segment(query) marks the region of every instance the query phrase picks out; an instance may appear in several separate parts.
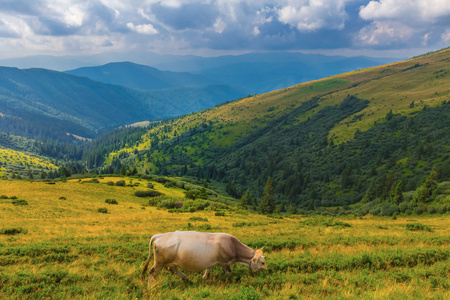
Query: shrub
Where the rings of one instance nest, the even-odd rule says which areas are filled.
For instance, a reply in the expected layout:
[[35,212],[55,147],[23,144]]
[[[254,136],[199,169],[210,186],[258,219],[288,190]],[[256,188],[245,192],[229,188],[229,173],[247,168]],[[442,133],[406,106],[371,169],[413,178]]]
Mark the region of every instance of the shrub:
[[205,224],[198,226],[198,229],[201,230],[208,230],[212,229],[212,226],[209,224]]
[[437,211],[436,207],[432,206],[428,206],[427,211],[427,212],[431,214],[435,214]]
[[0,229],[0,234],[7,235],[16,235],[22,233],[27,233],[27,230],[22,228],[2,228],[4,229]]
[[399,208],[395,205],[387,203],[381,207],[381,212],[379,213],[383,216],[392,216],[395,212],[395,214],[399,213]]
[[105,203],[112,204],[118,204],[117,200],[113,199],[107,199],[106,198]]
[[219,211],[215,213],[215,216],[225,216],[225,213],[220,211]]
[[164,186],[167,188],[170,188],[174,186],[173,182],[169,181],[165,182]]
[[447,211],[447,207],[445,205],[441,205],[443,206],[439,206],[437,209],[437,211],[439,214],[443,214]]
[[399,204],[399,209],[401,212],[405,212],[408,208],[408,202],[403,202]]
[[126,184],[124,180],[120,180],[116,182],[115,185],[118,186],[125,186]]
[[182,204],[182,201],[174,199],[167,199],[160,201],[160,203],[158,205],[159,208],[173,209],[180,205],[180,201]]
[[412,224],[406,224],[406,230],[413,231],[432,231],[431,227],[427,225],[424,225],[420,223],[414,223]]
[[109,186],[114,186],[114,182],[112,181],[108,181],[106,184]]
[[15,200],[18,199],[17,196],[11,196],[10,198],[11,200]]
[[336,227],[340,227],[342,228],[347,227],[351,227],[351,225],[350,224],[333,218],[321,217],[311,217],[307,219],[299,222],[299,225],[303,226],[307,225],[308,226],[317,226]]
[[154,190],[149,190],[145,191],[137,191],[135,192],[135,196],[140,197],[156,197],[161,195],[163,194],[159,192]]
[[192,217],[187,220],[192,221],[201,221],[208,222],[208,219],[207,218],[197,217]]
[[67,198],[63,196],[59,197],[59,200],[67,200]]
[[148,205],[151,206],[158,206],[161,201],[161,197],[157,197],[153,198],[148,201]]
[[147,188],[152,189],[154,188],[154,185],[152,183],[148,183],[147,186]]
[[99,183],[99,180],[96,178],[93,178],[84,182],[88,183]]
[[98,213],[102,213],[107,214],[108,212],[107,208],[98,208],[97,211]]
[[4,195],[2,195],[1,194],[0,199],[8,199],[8,196]]
[[22,205],[28,205],[28,202],[25,200],[14,200],[16,201],[12,201],[12,204],[17,206]]

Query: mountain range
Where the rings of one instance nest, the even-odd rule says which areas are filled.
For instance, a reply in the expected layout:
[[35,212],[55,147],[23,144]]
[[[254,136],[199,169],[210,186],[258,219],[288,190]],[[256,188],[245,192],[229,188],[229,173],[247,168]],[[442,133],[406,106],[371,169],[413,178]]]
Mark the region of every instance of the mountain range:
[[165,56],[159,61],[153,61],[152,67],[129,62],[115,63],[109,63],[101,66],[83,67],[65,72],[72,74],[87,77],[100,82],[122,85],[138,90],[163,89],[177,87],[202,87],[215,84],[226,85],[243,91],[245,95],[263,93],[304,82],[359,69],[376,66],[393,60],[387,58],[381,59],[366,57],[357,57],[329,56],[312,54],[292,53],[254,53],[245,55],[210,57],[186,56],[170,56],[170,59]]
[[[216,57],[176,56],[149,54],[145,56],[162,67],[173,71],[162,71],[153,67],[129,62],[118,62],[97,66],[79,68],[62,72],[39,68],[21,69],[10,67],[0,67],[0,99],[1,107],[0,131],[31,138],[68,141],[74,137],[93,138],[110,129],[142,121],[152,121],[175,117],[212,107],[220,103],[237,99],[245,96],[282,88],[298,83],[342,71],[379,64],[382,60],[360,57],[352,58],[294,53],[266,53]],[[64,60],[83,64],[81,58],[35,57],[9,60],[20,65],[48,63]]]
[[[254,209],[262,196],[265,183],[272,180],[275,199],[280,207],[312,210],[322,207],[333,207],[346,210],[351,206],[359,207],[362,212],[376,209],[379,213],[398,210],[403,196],[418,190],[428,191],[427,182],[441,182],[450,179],[450,136],[448,132],[450,125],[450,48],[402,61],[349,72],[227,102],[179,117],[150,123],[147,127],[115,129],[79,146],[36,141],[31,143],[5,135],[0,136],[0,143],[4,142],[18,150],[25,149],[42,157],[65,160],[63,171],[40,171],[43,178],[89,172],[108,174],[127,173],[133,175],[156,174],[205,180],[205,184],[217,185],[233,197],[239,198],[246,195]],[[176,89],[138,91],[121,85],[112,85],[69,74],[39,69],[22,70],[2,68],[2,100],[6,105],[1,119],[15,120],[13,129],[28,120],[14,115],[25,111],[35,116],[48,117],[61,121],[56,128],[70,121],[74,128],[79,126],[93,135],[98,128],[107,129],[108,124],[131,122],[135,113],[162,117],[170,106],[174,115],[182,109],[177,106],[189,96],[185,89],[178,100],[173,93]],[[101,118],[93,114],[81,121],[82,108],[89,105]],[[13,163],[9,162],[2,172],[10,175]],[[59,95],[50,102],[43,101],[51,95]],[[430,194],[420,202],[434,201]],[[38,162],[29,172],[38,172]],[[207,86],[212,93],[218,90],[213,86]],[[189,103],[183,107],[191,110],[194,106]],[[107,110],[109,100],[115,109]],[[150,69],[143,68],[145,74],[151,74]],[[101,66],[88,71],[101,69],[106,67]],[[415,209],[418,204],[411,202]]]

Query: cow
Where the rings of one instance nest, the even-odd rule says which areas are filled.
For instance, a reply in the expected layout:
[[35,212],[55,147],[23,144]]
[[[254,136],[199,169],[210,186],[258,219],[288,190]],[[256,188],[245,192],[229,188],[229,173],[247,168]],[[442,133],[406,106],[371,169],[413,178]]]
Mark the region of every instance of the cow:
[[241,242],[235,237],[229,234],[223,233],[207,233],[191,231],[177,231],[161,234],[156,234],[151,237],[149,245],[149,255],[144,266],[142,273],[143,280],[151,258],[153,242],[154,263],[149,272],[148,286],[150,286],[157,272],[166,267],[173,273],[179,276],[185,281],[189,281],[186,275],[177,268],[179,267],[186,271],[196,272],[206,270],[202,278],[207,278],[213,266],[221,266],[226,274],[231,274],[231,265],[238,264],[242,264],[247,266],[255,272],[261,269],[267,269],[265,258],[262,253],[262,248],[255,251]]

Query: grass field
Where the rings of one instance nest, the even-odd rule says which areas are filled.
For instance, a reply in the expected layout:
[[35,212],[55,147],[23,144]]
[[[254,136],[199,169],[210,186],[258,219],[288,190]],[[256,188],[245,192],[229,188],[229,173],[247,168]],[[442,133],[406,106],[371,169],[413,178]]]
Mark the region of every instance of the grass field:
[[[395,219],[374,217],[336,219],[325,217],[284,216],[280,219],[233,209],[224,211],[225,216],[216,216],[216,211],[204,211],[192,213],[173,213],[147,205],[148,198],[135,197],[135,191],[147,189],[147,180],[132,178],[104,178],[98,183],[88,183],[89,179],[53,183],[0,180],[0,299],[289,299],[317,298],[344,299],[450,299],[450,214],[435,216],[408,216]],[[153,234],[177,230],[194,230],[231,233],[252,248],[264,247],[268,269],[254,274],[246,266],[234,266],[232,276],[225,275],[220,267],[214,268],[208,279],[203,281],[201,273],[186,273],[192,282],[186,283],[168,271],[161,271],[150,288],[139,277],[148,253],[148,241]],[[179,188],[168,188],[153,181],[154,189],[181,200],[183,193]],[[113,186],[105,183],[125,179],[127,186]],[[105,199],[115,199],[119,204],[106,204]],[[108,213],[99,213],[98,208],[106,208]]]

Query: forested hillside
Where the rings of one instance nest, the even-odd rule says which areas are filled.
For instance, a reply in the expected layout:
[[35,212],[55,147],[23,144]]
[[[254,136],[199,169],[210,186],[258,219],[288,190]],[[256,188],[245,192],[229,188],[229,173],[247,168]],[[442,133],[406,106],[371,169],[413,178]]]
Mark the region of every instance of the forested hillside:
[[320,207],[349,205],[362,201],[369,202],[374,199],[381,199],[396,205],[402,200],[395,198],[395,193],[413,191],[419,188],[426,178],[438,182],[449,180],[449,164],[450,92],[449,83],[450,51],[446,49],[399,63],[349,73],[237,101],[153,127],[134,144],[105,157],[105,163],[109,164],[118,159],[129,168],[134,168],[141,173],[158,173],[176,176],[193,176],[224,183],[230,195],[239,198],[248,190],[250,199],[260,199],[267,179],[271,177],[278,205],[309,209]]

